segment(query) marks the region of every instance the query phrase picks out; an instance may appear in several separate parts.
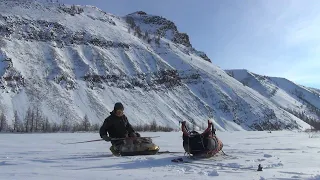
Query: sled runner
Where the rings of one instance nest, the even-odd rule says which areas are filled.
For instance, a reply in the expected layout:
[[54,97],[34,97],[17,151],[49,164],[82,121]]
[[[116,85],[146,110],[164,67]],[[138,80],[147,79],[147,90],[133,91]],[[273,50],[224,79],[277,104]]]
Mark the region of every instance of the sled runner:
[[121,140],[113,141],[111,148],[110,146],[110,150],[114,156],[127,156],[146,155],[153,155],[157,154],[160,148],[155,144],[153,143],[151,138],[147,137],[138,137],[136,138],[126,138]]

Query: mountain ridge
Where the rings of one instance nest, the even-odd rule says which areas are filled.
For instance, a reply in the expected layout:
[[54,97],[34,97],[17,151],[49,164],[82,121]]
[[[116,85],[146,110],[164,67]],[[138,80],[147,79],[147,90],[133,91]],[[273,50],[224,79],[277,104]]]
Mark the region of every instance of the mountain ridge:
[[[178,127],[180,121],[185,120],[200,127],[210,118],[219,130],[261,130],[304,129],[310,126],[251,88],[245,86],[212,63],[210,59],[202,52],[194,49],[187,35],[182,35],[170,21],[158,16],[152,16],[142,13],[143,19],[139,20],[141,12],[135,12],[123,17],[119,17],[104,12],[97,8],[89,6],[80,6],[34,2],[35,5],[22,5],[12,2],[0,2],[0,33],[5,35],[0,40],[0,58],[1,93],[0,108],[12,123],[15,110],[21,118],[26,118],[28,108],[38,108],[51,121],[60,123],[67,119],[73,123],[79,122],[86,114],[92,123],[101,123],[113,108],[115,102],[123,102],[126,114],[133,124],[148,124],[154,121],[163,126]],[[149,23],[144,23],[147,17]]]
[[276,104],[286,109],[293,110],[300,113],[305,113],[309,116],[318,121],[320,120],[320,94],[317,90],[313,88],[309,88],[295,83],[285,78],[279,77],[272,77],[259,75],[243,69],[239,70],[233,69],[235,70],[225,70],[228,74],[236,79],[244,85],[249,87],[255,90],[264,96],[269,98]]

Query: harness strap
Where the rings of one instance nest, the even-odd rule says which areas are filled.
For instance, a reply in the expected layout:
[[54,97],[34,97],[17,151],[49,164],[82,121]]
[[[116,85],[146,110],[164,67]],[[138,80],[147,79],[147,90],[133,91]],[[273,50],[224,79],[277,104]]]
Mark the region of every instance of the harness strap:
[[[208,122],[208,126],[204,132],[201,134],[204,135],[207,133],[211,132],[213,129],[213,124],[209,119]],[[212,129],[211,130],[211,128],[212,128]]]
[[181,127],[183,134],[184,135],[189,137],[189,133],[190,134],[186,126],[186,121],[184,121],[181,123]]

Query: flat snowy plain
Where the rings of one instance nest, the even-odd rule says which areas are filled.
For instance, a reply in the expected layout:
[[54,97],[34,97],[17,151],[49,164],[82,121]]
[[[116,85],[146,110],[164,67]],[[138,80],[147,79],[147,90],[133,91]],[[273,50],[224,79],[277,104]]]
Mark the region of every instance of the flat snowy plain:
[[[247,180],[278,179],[297,179],[320,180],[320,137],[315,134],[311,139],[308,133],[283,131],[279,132],[251,132],[238,131],[234,132],[216,132],[224,143],[224,152],[229,155],[223,160],[222,156],[203,160],[191,160],[183,155],[181,132],[159,133],[140,133],[144,136],[161,136],[152,140],[161,147],[161,151],[177,151],[182,153],[155,155],[151,156],[119,157],[112,156],[109,150],[110,144],[106,142],[98,142],[63,145],[62,143],[99,139],[98,133],[67,133],[45,134],[0,134],[0,179],[10,179],[19,180],[34,179],[38,180],[49,179],[69,180],[116,179],[137,179],[141,180],[170,179],[199,179],[203,180],[208,179],[243,179]],[[193,163],[175,163],[170,161],[180,156]],[[259,164],[263,165],[263,171],[256,171]]]

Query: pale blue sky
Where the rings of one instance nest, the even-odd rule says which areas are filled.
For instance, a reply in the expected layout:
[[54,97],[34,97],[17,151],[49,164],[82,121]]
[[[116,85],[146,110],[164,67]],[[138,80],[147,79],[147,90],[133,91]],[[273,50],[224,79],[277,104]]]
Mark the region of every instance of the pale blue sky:
[[284,77],[300,84],[312,87],[320,88],[320,0],[192,0],[121,0],[60,0],[67,4],[88,4],[93,5],[107,12],[121,16],[140,10],[144,11],[150,14],[159,15],[164,17],[174,22],[177,26],[179,31],[187,33],[190,37],[192,45],[197,49],[205,52],[211,59],[213,63],[224,69],[247,69],[252,72],[264,75],[279,77]]

